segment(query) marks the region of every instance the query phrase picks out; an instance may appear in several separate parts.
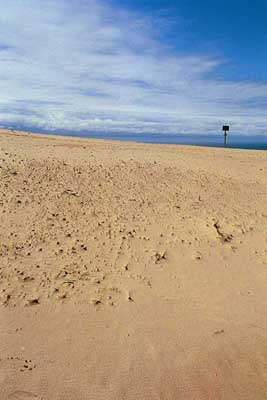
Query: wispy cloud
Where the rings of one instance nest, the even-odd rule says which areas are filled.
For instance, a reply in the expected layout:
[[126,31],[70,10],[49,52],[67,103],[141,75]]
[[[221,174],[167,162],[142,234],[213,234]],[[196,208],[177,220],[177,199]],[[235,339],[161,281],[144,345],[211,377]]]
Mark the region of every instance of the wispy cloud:
[[264,133],[267,122],[266,110],[267,94],[267,84],[263,82],[233,82],[211,78],[215,70],[225,62],[205,55],[181,55],[174,49],[164,44],[164,32],[168,27],[168,19],[163,17],[133,13],[120,9],[113,4],[99,0],[82,1],[48,0],[41,2],[34,0],[11,0],[1,5],[0,26],[0,125],[17,124],[50,130],[62,129],[75,131],[84,130],[90,131],[179,133],[186,132],[215,132],[223,122],[230,122],[237,132]]

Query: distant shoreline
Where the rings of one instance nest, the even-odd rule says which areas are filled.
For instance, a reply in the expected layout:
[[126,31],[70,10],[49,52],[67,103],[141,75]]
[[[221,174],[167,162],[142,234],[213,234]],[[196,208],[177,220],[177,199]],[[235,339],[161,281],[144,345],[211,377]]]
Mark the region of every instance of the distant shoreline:
[[137,143],[169,145],[176,145],[200,147],[222,148],[227,149],[260,150],[267,151],[267,136],[254,135],[256,136],[228,134],[228,142],[227,146],[224,146],[222,134],[210,134],[205,135],[195,134],[179,134],[175,135],[171,134],[146,134],[101,133],[86,133],[82,132],[78,133],[74,132],[58,131],[58,133],[46,131],[40,132],[28,130],[0,128],[0,132],[14,133],[38,135],[51,137],[78,138],[83,139],[102,140]]

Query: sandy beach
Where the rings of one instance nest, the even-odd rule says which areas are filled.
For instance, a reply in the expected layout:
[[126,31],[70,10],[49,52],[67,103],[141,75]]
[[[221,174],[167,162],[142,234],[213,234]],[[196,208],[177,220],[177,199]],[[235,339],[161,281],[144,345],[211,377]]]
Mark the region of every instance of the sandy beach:
[[0,130],[0,400],[155,400],[262,400],[267,397],[267,152],[166,145],[156,145],[50,136]]

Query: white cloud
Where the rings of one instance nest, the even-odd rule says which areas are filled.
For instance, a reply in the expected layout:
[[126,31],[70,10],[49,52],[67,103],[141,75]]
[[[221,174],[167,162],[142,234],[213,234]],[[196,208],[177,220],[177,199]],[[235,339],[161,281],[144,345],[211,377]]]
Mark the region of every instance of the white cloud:
[[229,82],[212,78],[212,74],[223,61],[203,56],[180,56],[164,44],[160,27],[164,30],[166,22],[152,16],[139,15],[119,9],[110,3],[105,3],[99,0],[80,1],[48,0],[41,2],[34,0],[10,0],[1,5],[0,26],[0,125],[20,124],[27,126],[51,130],[62,129],[75,131],[146,132],[174,133],[191,132],[215,132],[223,122],[230,122],[236,131],[246,133],[263,133],[267,122],[265,114],[267,98],[267,84],[258,82]]

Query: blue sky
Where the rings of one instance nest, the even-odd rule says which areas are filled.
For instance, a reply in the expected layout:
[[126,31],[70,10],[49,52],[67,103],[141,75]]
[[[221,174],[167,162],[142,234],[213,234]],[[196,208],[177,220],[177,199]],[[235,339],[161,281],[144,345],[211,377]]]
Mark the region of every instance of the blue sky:
[[164,134],[187,133],[217,133],[223,123],[230,123],[234,132],[245,134],[267,134],[267,2],[263,0],[246,1],[234,0],[215,1],[183,0],[162,1],[158,0],[106,0],[10,0],[6,2],[2,0],[0,19],[0,126],[22,126],[38,130],[58,130],[98,132],[160,133]]
[[[174,0],[170,1],[154,0],[147,1],[137,0],[133,1],[123,0],[116,3],[134,10],[141,10],[145,13],[151,13],[162,10],[170,20],[171,33],[167,39],[171,41],[178,52],[206,54],[215,55],[228,59],[232,64],[220,71],[223,77],[233,79],[250,79],[267,80],[267,72],[266,65],[267,59],[267,4],[266,0],[258,0],[254,1],[248,0],[207,0],[203,1],[193,0]],[[172,18],[174,23],[171,27]]]

